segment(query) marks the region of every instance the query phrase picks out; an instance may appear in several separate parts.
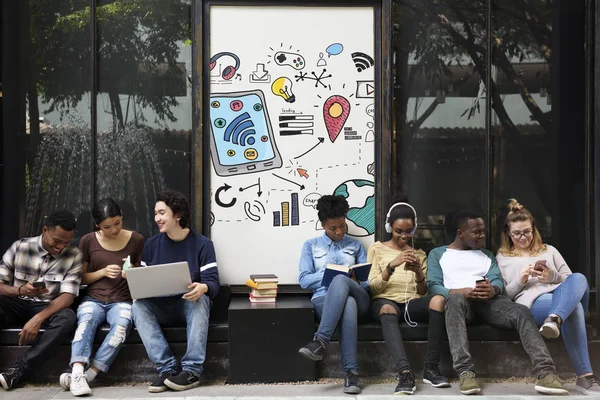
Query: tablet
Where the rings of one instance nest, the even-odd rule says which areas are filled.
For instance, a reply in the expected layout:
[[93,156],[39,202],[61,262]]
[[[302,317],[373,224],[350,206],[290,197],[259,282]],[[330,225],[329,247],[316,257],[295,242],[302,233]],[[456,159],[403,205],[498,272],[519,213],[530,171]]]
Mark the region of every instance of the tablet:
[[186,293],[190,291],[188,287],[192,282],[187,261],[173,263],[156,265],[144,267],[131,268],[126,271],[127,280],[132,299],[139,299],[155,297],[161,297]]

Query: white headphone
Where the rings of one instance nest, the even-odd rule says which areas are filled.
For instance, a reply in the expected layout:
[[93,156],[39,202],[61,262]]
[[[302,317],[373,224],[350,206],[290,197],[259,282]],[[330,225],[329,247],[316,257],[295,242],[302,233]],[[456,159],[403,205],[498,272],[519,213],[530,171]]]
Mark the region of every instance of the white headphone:
[[392,227],[389,221],[390,216],[392,209],[396,207],[397,206],[404,205],[409,207],[413,212],[415,217],[414,220],[414,229],[416,232],[417,226],[417,215],[416,211],[413,206],[408,203],[404,202],[400,202],[392,205],[389,210],[386,216],[386,218],[385,229],[387,233],[392,233]]

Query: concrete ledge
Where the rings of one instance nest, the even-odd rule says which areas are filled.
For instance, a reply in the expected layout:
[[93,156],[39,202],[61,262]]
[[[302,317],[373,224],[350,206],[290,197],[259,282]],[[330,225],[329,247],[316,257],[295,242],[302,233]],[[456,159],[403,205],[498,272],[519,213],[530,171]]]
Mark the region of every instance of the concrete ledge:
[[[470,352],[475,362],[477,376],[489,378],[531,377],[531,363],[520,342],[516,341],[470,341]],[[384,342],[359,342],[358,349],[360,375],[366,377],[377,377],[392,378],[398,375]],[[344,378],[344,373],[341,366],[341,356],[338,342],[332,342],[328,347],[323,361],[317,363],[317,377]],[[551,340],[546,342],[561,378],[567,379],[575,376],[571,361],[561,340]],[[427,351],[427,342],[405,342],[405,348],[412,368],[417,376],[422,377],[422,371]],[[593,340],[588,342],[590,357],[594,371],[600,371],[600,340]],[[452,359],[446,342],[442,351],[441,371],[449,377],[457,376],[452,368]]]

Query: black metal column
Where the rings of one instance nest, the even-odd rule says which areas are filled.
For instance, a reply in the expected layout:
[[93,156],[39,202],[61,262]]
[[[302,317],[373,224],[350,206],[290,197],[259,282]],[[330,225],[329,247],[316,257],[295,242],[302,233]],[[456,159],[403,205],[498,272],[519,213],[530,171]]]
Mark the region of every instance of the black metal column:
[[19,211],[24,207],[25,157],[25,125],[26,121],[25,106],[26,102],[25,83],[26,71],[24,67],[23,36],[24,5],[17,1],[3,1],[2,6],[2,72],[3,82],[2,121],[1,156],[2,164],[0,168],[1,179],[0,200],[0,252],[4,252],[19,235],[24,213]]

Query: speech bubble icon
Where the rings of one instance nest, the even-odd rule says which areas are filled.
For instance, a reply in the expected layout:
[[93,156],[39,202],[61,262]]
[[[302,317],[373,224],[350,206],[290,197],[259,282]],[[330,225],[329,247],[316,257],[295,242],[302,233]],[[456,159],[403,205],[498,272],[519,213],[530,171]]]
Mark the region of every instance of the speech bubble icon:
[[367,106],[365,112],[366,110],[366,114],[371,117],[374,117],[374,112],[375,112],[374,108],[374,104],[371,104]]
[[307,207],[312,207],[316,209],[318,199],[322,196],[318,193],[309,193],[303,200],[303,205]]
[[342,52],[344,48],[342,44],[338,43],[334,43],[327,47],[326,52],[327,52],[329,57],[333,55],[338,55]]

